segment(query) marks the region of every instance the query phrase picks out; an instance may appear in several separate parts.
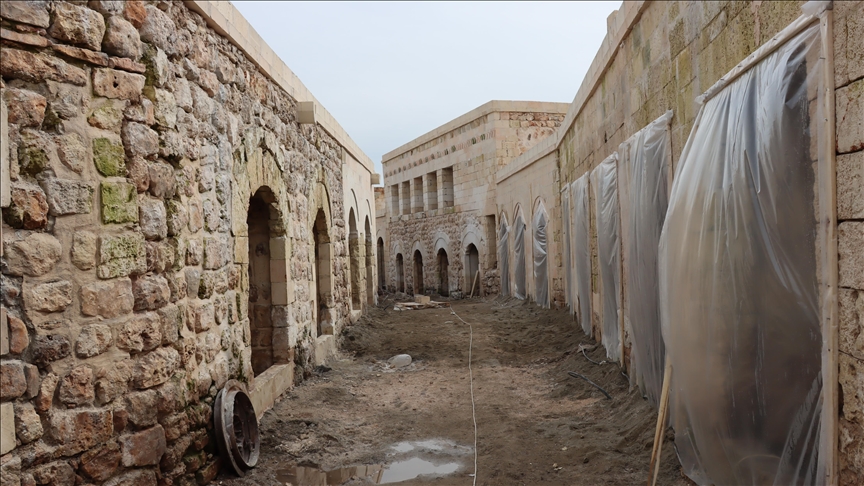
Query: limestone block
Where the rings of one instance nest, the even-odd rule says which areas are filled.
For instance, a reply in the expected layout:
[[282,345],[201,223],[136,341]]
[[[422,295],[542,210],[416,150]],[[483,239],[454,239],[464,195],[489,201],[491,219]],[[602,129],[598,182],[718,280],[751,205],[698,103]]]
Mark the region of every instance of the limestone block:
[[124,397],[125,409],[128,414],[128,418],[131,423],[137,427],[142,428],[151,426],[156,424],[158,412],[157,405],[157,391],[153,389],[143,391],[131,392]]
[[130,22],[119,16],[112,16],[107,19],[105,34],[102,40],[102,49],[109,54],[136,60],[141,56],[142,48],[139,32]]
[[144,49],[142,62],[146,65],[146,84],[150,86],[163,87],[170,79],[169,74],[171,74],[171,66],[166,54],[163,50],[151,44],[147,44]]
[[56,153],[56,147],[53,141],[49,136],[42,132],[28,128],[21,129],[21,137],[18,148],[18,159],[19,173],[36,177],[44,170],[49,169]]
[[175,236],[180,235],[187,226],[188,222],[188,215],[186,207],[181,201],[173,200],[169,200],[167,203],[166,213],[167,211],[167,232],[168,236]]
[[203,267],[209,270],[221,268],[227,264],[230,259],[228,242],[226,238],[219,236],[205,237],[203,241],[204,250]]
[[73,240],[71,252],[72,263],[81,270],[89,270],[96,266],[96,255],[98,243],[98,238],[95,233],[88,231],[76,231],[73,236]]
[[110,439],[113,433],[113,416],[111,410],[54,410],[49,415],[49,433],[60,446],[57,452],[63,455],[72,455],[91,448]]
[[189,316],[188,318],[189,324],[196,333],[203,332],[209,330],[215,321],[215,308],[213,303],[208,301],[194,301],[189,304]]
[[79,365],[74,368],[60,380],[58,397],[60,401],[70,408],[79,407],[93,403],[95,396],[93,380],[93,372],[90,367],[83,365]]
[[98,448],[90,450],[82,454],[79,469],[85,476],[96,481],[103,481],[113,476],[120,462],[121,457],[120,446],[116,442],[112,441]]
[[75,214],[89,214],[92,210],[94,189],[88,182],[52,178],[43,180],[41,184],[47,195],[49,210],[50,214],[56,216]]
[[839,223],[838,230],[839,272],[839,281],[841,287],[849,287],[857,289],[864,289],[864,250],[864,222],[847,221]]
[[41,127],[45,115],[45,110],[47,106],[47,101],[45,97],[35,92],[23,89],[8,88],[4,90],[4,98],[6,102],[8,111],[8,122],[23,127]]
[[94,94],[108,98],[129,100],[138,101],[145,84],[145,78],[143,75],[116,70],[108,68],[99,68],[93,70],[93,74],[92,78]]
[[135,185],[124,182],[114,182],[104,181],[100,183],[101,203],[101,212],[102,222],[106,224],[117,223],[117,224],[139,222],[139,213],[137,201],[137,189]]
[[56,39],[84,46],[95,51],[100,50],[105,30],[104,18],[97,12],[84,7],[68,3],[59,3],[54,6],[51,18],[52,23],[47,33]]
[[168,128],[174,128],[177,123],[177,103],[174,96],[171,92],[161,89],[156,89],[154,93],[154,101],[155,106],[154,113],[154,118],[159,125]]
[[133,284],[134,306],[134,310],[138,311],[145,310],[155,310],[165,306],[170,301],[170,290],[166,279],[161,275],[146,275],[134,280]]
[[50,24],[47,6],[48,1],[26,0],[28,1],[0,2],[0,17],[6,19],[28,24],[43,28],[47,28]]
[[94,163],[99,173],[105,176],[125,176],[125,153],[122,144],[107,138],[95,138],[92,143]]
[[176,191],[175,174],[173,168],[164,162],[150,162],[148,166],[149,174],[149,190],[152,195],[161,199],[168,199],[174,197]]
[[23,287],[23,298],[24,306],[27,311],[37,311],[46,313],[59,312],[64,310],[72,301],[72,283],[64,280],[38,284],[34,284],[25,280]]
[[[16,448],[16,437],[14,415],[14,405],[10,402],[0,404],[0,455],[4,455]],[[0,2],[0,4],[5,3],[9,2]]]
[[11,185],[11,204],[2,210],[4,222],[13,228],[20,229],[42,229],[48,224],[49,205],[44,192],[39,186],[25,181],[17,181]]
[[83,328],[77,339],[76,346],[76,355],[81,358],[89,358],[103,353],[112,345],[112,334],[109,326],[102,324],[93,324]]
[[24,362],[18,360],[0,361],[0,398],[7,399],[14,399],[23,395],[27,390],[26,378],[24,372]]
[[150,163],[145,158],[138,156],[129,158],[126,163],[127,179],[133,183],[138,193],[146,192],[149,188],[151,183],[150,178],[149,167]]
[[87,149],[83,139],[78,133],[67,133],[57,138],[57,152],[61,162],[72,171],[80,174],[83,170],[87,161]]
[[61,252],[61,244],[55,237],[44,233],[27,233],[23,238],[17,239],[14,234],[8,234],[4,239],[4,255],[9,275],[41,276],[49,273],[60,258]]
[[[37,83],[47,80],[51,80],[63,83],[68,83],[78,86],[84,86],[87,81],[86,73],[83,69],[70,65],[58,58],[45,53],[37,53],[4,47],[3,54],[3,62],[0,66],[0,73],[6,79],[21,79],[25,81]],[[16,2],[4,2],[8,3],[18,3]]]
[[68,337],[60,334],[50,334],[46,335],[40,335],[34,336],[31,345],[31,351],[33,358],[33,363],[40,365],[44,365],[54,361],[62,359],[70,355],[71,349],[71,345]]
[[843,404],[842,413],[845,419],[851,422],[864,423],[864,361],[855,358],[841,353],[839,356],[840,369],[839,374],[839,380],[843,395]]
[[189,212],[189,221],[188,225],[190,233],[197,233],[203,226],[204,217],[203,208],[200,200],[196,198],[190,199],[187,203]]
[[850,154],[838,155],[836,160],[837,166],[837,216],[839,220],[852,219],[864,219],[864,151],[859,151]]
[[140,28],[140,36],[142,41],[155,45],[170,55],[177,54],[176,35],[176,29],[173,21],[168,15],[152,5],[147,5],[145,8],[146,15]]
[[148,158],[157,154],[159,150],[159,136],[156,132],[145,125],[135,122],[127,122],[123,127],[122,134],[122,138],[126,153],[130,157],[134,157],[138,156]]
[[864,77],[864,16],[862,12],[864,8],[859,2],[840,2],[835,10],[834,38],[835,86],[842,86],[853,80]]
[[864,149],[864,78],[835,91],[837,152],[846,153]]
[[203,248],[200,240],[196,239],[191,239],[187,241],[186,256],[186,264],[190,266],[195,266],[200,265],[203,258]]
[[88,123],[92,126],[102,129],[116,132],[120,128],[124,115],[124,108],[122,102],[115,100],[109,100],[94,107],[88,117]]
[[179,354],[173,347],[162,347],[144,355],[137,359],[132,372],[132,383],[136,388],[141,389],[149,388],[166,382],[173,374],[180,364],[180,359]]
[[48,373],[41,382],[38,393],[35,398],[34,403],[35,409],[40,412],[44,412],[50,409],[53,401],[54,393],[59,382],[59,377],[53,373]]
[[852,289],[840,288],[838,301],[839,313],[839,334],[840,350],[860,360],[864,360],[864,292]]
[[129,380],[131,379],[132,367],[132,360],[123,360],[125,361],[115,362],[106,367],[99,369],[96,374],[97,378],[95,389],[97,403],[103,405],[112,401],[119,396],[127,392]]
[[97,282],[81,286],[81,311],[84,316],[99,316],[109,319],[132,313],[134,302],[131,279],[126,278],[120,278],[105,282]]
[[176,305],[172,304],[163,308],[158,311],[161,323],[162,345],[171,345],[178,341],[180,336],[180,332],[185,326],[186,315],[185,304],[180,304]]
[[102,236],[100,240],[98,276],[104,279],[138,274],[146,271],[146,253],[143,235],[136,233],[118,235],[116,236]]
[[142,195],[138,197],[139,222],[141,231],[147,240],[158,240],[166,238],[168,230],[166,208],[161,200]]
[[[29,345],[29,336],[27,328],[22,320],[12,315],[7,315],[9,338],[9,351],[14,354],[20,354],[24,352]],[[4,325],[1,321],[0,325]]]
[[161,344],[161,323],[157,314],[153,313],[147,313],[145,314],[137,314],[128,319],[120,328],[117,333],[116,343],[118,348],[132,352],[137,352],[148,351],[154,349]]

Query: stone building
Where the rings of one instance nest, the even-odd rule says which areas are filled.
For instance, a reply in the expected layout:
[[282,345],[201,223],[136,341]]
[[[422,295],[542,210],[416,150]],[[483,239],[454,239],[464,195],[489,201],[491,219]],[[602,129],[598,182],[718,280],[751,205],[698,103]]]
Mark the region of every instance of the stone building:
[[498,294],[499,288],[496,260],[496,208],[495,175],[498,170],[551,134],[558,128],[569,105],[562,103],[511,101],[491,101],[419,137],[384,155],[382,162],[384,175],[384,191],[375,193],[379,231],[376,240],[379,250],[379,273],[387,276],[381,282],[388,290],[411,293],[437,292],[442,295],[453,293],[468,295],[474,286],[474,295]]
[[0,482],[3,486],[25,484],[205,484],[217,474],[211,415],[213,396],[232,378],[246,385],[259,415],[335,350],[335,337],[375,299],[373,184],[380,182],[370,160],[229,2],[107,1],[0,1],[0,104],[2,119],[2,319],[0,325]]

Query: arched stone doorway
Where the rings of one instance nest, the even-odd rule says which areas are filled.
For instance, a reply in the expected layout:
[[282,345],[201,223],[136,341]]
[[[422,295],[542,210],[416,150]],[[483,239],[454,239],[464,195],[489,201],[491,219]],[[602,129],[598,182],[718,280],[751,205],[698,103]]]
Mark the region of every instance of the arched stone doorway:
[[379,237],[377,241],[377,251],[376,255],[378,268],[378,287],[379,293],[384,291],[386,287],[385,279],[384,248],[384,243],[383,238]]
[[476,246],[471,242],[467,247],[465,253],[465,262],[464,267],[466,270],[466,289],[469,296],[480,295],[480,281],[479,272],[480,268],[479,261],[479,252]]
[[437,256],[438,264],[438,293],[443,296],[449,296],[449,263],[448,256],[445,250],[443,248],[438,250]]
[[415,294],[423,294],[425,290],[424,287],[423,264],[423,258],[420,250],[415,250],[414,255],[414,283],[413,290]]
[[333,334],[333,319],[332,311],[334,303],[332,293],[333,289],[332,276],[332,246],[326,214],[323,209],[319,208],[314,221],[312,230],[314,243],[314,263],[313,268],[316,293],[315,291],[313,309],[317,335]]
[[348,237],[349,249],[349,268],[351,296],[352,310],[359,310],[361,307],[361,285],[360,266],[361,268],[359,234],[357,228],[357,223],[353,207],[349,211],[349,233]]
[[374,284],[374,275],[373,259],[371,227],[368,215],[365,220],[365,259],[366,281],[366,295],[367,305],[374,305],[375,303]]
[[398,292],[405,292],[404,273],[404,260],[401,253],[396,255],[396,287]]

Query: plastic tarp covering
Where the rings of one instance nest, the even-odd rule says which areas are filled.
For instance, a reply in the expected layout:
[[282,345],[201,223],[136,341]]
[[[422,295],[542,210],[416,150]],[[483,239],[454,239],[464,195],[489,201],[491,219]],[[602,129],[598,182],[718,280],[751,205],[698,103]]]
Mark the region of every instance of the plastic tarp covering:
[[564,252],[563,251],[565,282],[565,297],[567,301],[569,311],[571,315],[575,312],[574,300],[570,299],[573,294],[573,285],[572,258],[571,254],[572,250],[571,240],[570,199],[569,184],[564,187],[562,194],[562,212]]
[[811,159],[811,137],[816,138],[821,74],[819,22],[797,34],[704,103],[683,151],[672,190],[660,246],[660,266],[662,331],[672,368],[670,410],[677,451],[686,474],[700,484],[728,485],[806,485],[824,483],[826,453],[819,454],[822,398],[822,341],[816,260],[815,161]]
[[588,190],[590,174],[586,173],[571,184],[571,196],[574,205],[573,218],[573,244],[575,252],[574,259],[578,308],[578,319],[586,335],[592,335],[591,311],[591,263],[589,197]]
[[659,404],[665,361],[665,348],[662,336],[660,320],[658,260],[659,243],[668,205],[668,162],[670,158],[669,135],[668,127],[672,116],[671,110],[642,129],[621,145],[619,165],[619,182],[622,205],[627,207],[626,213],[622,209],[623,253],[626,264],[624,268],[627,284],[627,296],[625,313],[627,329],[631,336],[630,377],[632,384],[638,384],[642,392],[656,408]]
[[526,259],[524,243],[524,238],[526,226],[520,214],[517,218],[514,224],[514,242],[515,264],[515,273],[514,277],[515,281],[514,296],[523,301],[526,297]]
[[621,250],[619,232],[620,225],[617,174],[617,152],[605,159],[592,171],[591,180],[594,193],[597,228],[598,255],[602,313],[601,320],[601,341],[606,349],[608,359],[618,361],[620,357],[621,330],[619,324],[621,308]]
[[510,295],[509,245],[509,229],[506,224],[502,219],[499,230],[497,246],[499,267],[500,277],[501,281],[500,290],[501,295],[507,296]]
[[533,273],[535,285],[535,299],[536,303],[545,308],[550,308],[547,257],[547,229],[548,221],[545,209],[541,205],[536,212],[533,219]]

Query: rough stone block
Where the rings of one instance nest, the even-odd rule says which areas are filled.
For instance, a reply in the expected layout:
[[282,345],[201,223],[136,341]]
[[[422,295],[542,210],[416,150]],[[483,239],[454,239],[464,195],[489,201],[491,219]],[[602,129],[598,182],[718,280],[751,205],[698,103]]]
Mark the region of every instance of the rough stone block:
[[35,398],[34,403],[35,409],[40,412],[45,412],[51,408],[55,391],[59,381],[59,377],[53,373],[48,373],[40,384],[38,393]]
[[159,138],[158,133],[143,124],[135,122],[128,122],[123,126],[122,137],[126,152],[129,157],[141,157],[148,158],[157,154],[159,149]]
[[23,321],[15,316],[7,315],[9,334],[9,351],[14,354],[20,354],[24,352],[29,345],[29,333]]
[[89,270],[96,266],[96,254],[98,246],[98,238],[95,233],[88,231],[76,231],[73,236],[73,242],[71,251],[72,263],[81,270]]
[[121,457],[120,445],[112,441],[101,447],[86,452],[82,454],[79,469],[86,477],[98,481],[103,481],[113,476],[120,463]]
[[838,231],[839,269],[839,281],[841,287],[847,287],[864,290],[864,250],[864,222],[847,221],[839,224]]
[[[37,83],[47,80],[51,80],[63,83],[68,83],[79,86],[84,86],[87,81],[86,72],[82,69],[68,64],[60,59],[45,53],[37,53],[9,48],[3,48],[3,63],[0,63],[0,73],[6,79],[21,79],[25,81]],[[17,2],[4,2],[8,4]]]
[[25,0],[27,1],[0,2],[0,17],[17,22],[28,24],[38,27],[45,28],[49,27],[50,23],[49,15],[47,7],[48,1]]
[[142,195],[138,197],[139,219],[141,230],[147,240],[158,240],[166,238],[168,230],[166,210],[165,206],[161,200]]
[[16,439],[14,415],[14,406],[12,402],[8,402],[0,404],[0,455],[4,455],[16,448]]
[[144,389],[156,386],[166,382],[173,374],[175,370],[179,367],[180,361],[179,353],[173,347],[163,347],[157,349],[138,358],[133,369],[132,377],[132,385],[139,389]]
[[134,310],[138,311],[145,310],[155,310],[167,305],[170,299],[170,290],[166,279],[161,275],[147,275],[136,279],[133,283],[133,292],[135,303]]
[[106,282],[97,282],[81,286],[81,312],[87,316],[99,316],[109,319],[132,313],[134,302],[131,279],[125,278],[120,278]]
[[124,115],[122,102],[115,100],[106,100],[108,101],[93,108],[88,118],[88,123],[92,126],[102,129],[116,132],[120,128]]
[[113,236],[102,236],[100,242],[98,276],[104,279],[139,274],[146,270],[146,252],[143,235],[136,233]]
[[836,160],[837,166],[837,215],[839,220],[852,219],[864,219],[864,151],[859,151],[850,154],[838,155]]
[[10,88],[4,90],[4,97],[7,104],[8,112],[8,122],[23,127],[37,127],[41,126],[45,116],[45,110],[47,106],[47,101],[45,97],[32,91],[22,89]]
[[65,56],[98,66],[107,66],[109,62],[109,58],[106,54],[89,49],[58,44],[54,44],[52,47],[53,50]]
[[195,301],[189,304],[190,318],[191,318],[190,322],[194,331],[197,333],[209,330],[215,321],[215,308],[213,303],[208,301]]
[[23,287],[23,296],[24,306],[27,311],[37,311],[47,313],[64,311],[72,301],[72,283],[68,281],[61,281],[38,284],[32,284],[25,280]]
[[843,404],[842,413],[845,419],[851,422],[864,423],[864,361],[855,358],[841,353],[839,357],[840,366],[839,379],[843,394]]
[[32,475],[37,484],[43,485],[62,486],[72,486],[76,485],[74,468],[66,461],[61,460],[38,466],[33,469]]
[[127,177],[135,186],[138,193],[142,193],[148,190],[150,186],[149,163],[147,160],[141,157],[132,157],[126,162]]
[[155,113],[156,122],[161,126],[168,128],[174,128],[177,123],[177,103],[173,94],[168,91],[160,89],[156,89],[154,93]]
[[108,68],[98,68],[93,71],[93,90],[96,95],[108,98],[117,99],[123,99],[135,101],[139,100],[141,94],[145,84],[145,78],[143,75],[116,70]]
[[840,350],[860,360],[864,360],[864,291],[860,291],[852,289],[839,288],[839,295],[838,304],[839,310],[839,334]]
[[40,175],[45,170],[51,168],[52,163],[56,149],[54,142],[46,133],[29,128],[22,128],[20,135],[20,140],[18,148],[18,167],[19,173],[36,177]]
[[42,276],[52,271],[55,265],[60,258],[62,249],[59,241],[51,235],[43,233],[29,233],[20,239],[13,239],[11,234],[4,239],[4,257],[6,261],[7,269],[10,275]]
[[93,201],[92,203],[94,188],[87,182],[52,178],[43,180],[41,184],[47,196],[50,215],[58,216],[72,214],[88,214],[92,211]]
[[70,408],[80,407],[84,405],[92,404],[95,397],[93,381],[93,372],[90,367],[83,365],[79,365],[74,368],[60,380],[58,397],[60,401]]
[[141,40],[152,44],[165,51],[169,56],[177,53],[178,46],[176,44],[176,29],[173,20],[166,13],[151,5],[145,6],[146,16],[141,26],[140,31]]
[[71,345],[68,337],[60,334],[51,334],[47,335],[38,335],[34,337],[31,346],[31,350],[34,364],[43,365],[65,358],[70,355],[71,349]]
[[128,413],[128,418],[131,423],[137,427],[142,428],[151,426],[156,424],[158,412],[157,405],[157,391],[152,389],[142,391],[132,392],[124,397],[125,408]]
[[0,398],[5,399],[14,399],[23,395],[27,390],[26,378],[24,372],[24,362],[16,360],[0,361]]
[[55,410],[51,411],[49,418],[50,425],[49,430],[52,437],[60,446],[57,452],[63,455],[73,455],[93,447],[110,439],[114,428],[112,411],[103,409],[99,410]]
[[104,483],[104,486],[153,486],[157,485],[157,476],[155,471],[149,469],[143,470],[138,469],[126,472]]
[[2,209],[3,221],[14,229],[40,229],[46,227],[48,223],[49,204],[42,189],[37,185],[22,181],[18,181],[11,186],[11,205]]
[[101,47],[103,37],[105,33],[105,22],[101,14],[85,7],[67,3],[59,3],[54,6],[51,18],[51,23],[48,33],[56,39],[84,46],[90,49],[98,51]]
[[169,200],[167,203],[166,214],[167,212],[167,236],[180,236],[188,224],[188,214],[185,206],[181,201]]
[[115,182],[103,181],[100,186],[101,200],[101,208],[102,222],[106,224],[119,223],[117,224],[139,222],[139,212],[137,202],[137,190],[135,185],[124,182]]
[[835,91],[837,151],[841,153],[855,152],[864,148],[864,78]]
[[76,346],[76,353],[79,358],[87,358],[99,355],[106,351],[112,345],[112,334],[109,326],[102,324],[93,324],[83,328],[77,339]]
[[229,262],[229,248],[227,239],[218,236],[212,237],[205,237],[203,241],[204,245],[204,268],[209,270],[221,268]]
[[132,352],[138,352],[147,351],[157,348],[161,343],[161,323],[158,317],[155,313],[147,313],[145,314],[137,314],[126,321],[118,331],[117,336],[117,347],[124,350]]
[[138,31],[130,22],[119,16],[110,16],[106,23],[106,30],[105,35],[102,41],[102,47],[104,51],[110,54],[131,59],[136,60],[140,57],[142,50],[142,45]]
[[72,171],[80,174],[83,170],[87,161],[87,149],[83,139],[78,133],[67,133],[57,138],[57,152],[61,162]]
[[97,138],[92,141],[94,163],[99,173],[105,176],[126,176],[125,159],[125,153],[122,145],[107,138]]
[[[149,178],[149,191],[155,197],[162,199],[166,199],[173,198],[176,192],[175,181],[175,176],[173,168],[168,164],[161,162],[152,162],[148,164]],[[179,201],[172,201],[178,204]],[[171,204],[172,200],[167,203]]]

